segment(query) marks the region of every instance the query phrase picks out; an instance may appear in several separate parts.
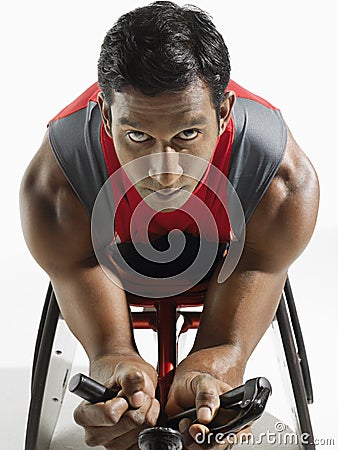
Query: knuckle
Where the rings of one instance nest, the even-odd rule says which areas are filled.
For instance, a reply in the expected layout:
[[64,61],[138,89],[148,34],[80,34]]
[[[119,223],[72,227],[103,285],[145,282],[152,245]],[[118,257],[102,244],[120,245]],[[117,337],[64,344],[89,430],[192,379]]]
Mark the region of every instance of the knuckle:
[[138,410],[136,410],[131,412],[125,416],[127,422],[127,426],[131,429],[142,426],[145,422],[145,416]]
[[194,392],[197,393],[200,391],[210,391],[215,390],[214,387],[215,380],[210,374],[204,373],[200,373],[194,377],[192,381],[192,387]]
[[115,376],[114,377],[117,382],[121,385],[122,389],[128,393],[134,393],[135,389],[139,389],[143,386],[145,381],[143,372],[136,366],[132,366],[126,364],[122,362],[116,365],[115,372]]
[[156,398],[152,402],[150,407],[146,413],[145,418],[145,423],[147,427],[152,427],[156,425],[158,417],[159,417],[161,407],[159,402]]
[[85,437],[85,442],[87,446],[92,447],[94,447],[102,444],[102,442],[97,436],[90,434],[87,431]]
[[126,384],[132,386],[136,384],[137,385],[142,384],[144,379],[143,375],[141,371],[137,369],[133,369],[135,370],[130,371],[126,374],[125,379]]
[[199,373],[199,374],[195,376],[195,381],[200,385],[206,385],[210,383],[213,379],[213,377],[208,373]]
[[152,417],[150,416],[146,416],[143,422],[143,425],[147,426],[145,427],[150,427],[154,425],[154,421]]
[[81,425],[82,425],[81,416],[81,414],[78,409],[75,409],[73,413],[73,417],[76,424]]
[[140,414],[135,414],[132,418],[132,423],[135,427],[139,427],[143,425],[144,423],[144,417]]
[[155,426],[157,421],[157,417],[154,415],[150,415],[146,417],[144,423],[147,427],[151,427]]
[[115,411],[112,406],[109,402],[107,402],[102,405],[102,409],[105,416],[110,421],[112,425],[115,425],[118,421],[119,419],[116,414]]
[[123,420],[123,426],[126,431],[130,431],[134,429],[135,427],[135,425],[133,421],[130,417],[126,416],[125,416]]
[[217,393],[215,391],[211,390],[203,390],[205,389],[201,390],[197,393],[196,399],[198,402],[215,403],[216,400],[217,402],[218,397]]
[[85,422],[85,414],[82,402],[74,411],[73,414],[73,416],[75,423],[81,426],[84,426]]

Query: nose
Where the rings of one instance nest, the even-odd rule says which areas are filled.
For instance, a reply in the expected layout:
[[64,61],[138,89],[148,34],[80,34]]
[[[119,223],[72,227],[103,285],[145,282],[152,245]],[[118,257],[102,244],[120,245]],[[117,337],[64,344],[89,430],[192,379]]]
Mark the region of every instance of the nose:
[[183,173],[183,169],[179,163],[179,153],[170,147],[166,146],[162,152],[156,153],[151,156],[151,165],[148,172],[149,177],[155,180],[164,188],[174,186],[176,181],[180,178]]

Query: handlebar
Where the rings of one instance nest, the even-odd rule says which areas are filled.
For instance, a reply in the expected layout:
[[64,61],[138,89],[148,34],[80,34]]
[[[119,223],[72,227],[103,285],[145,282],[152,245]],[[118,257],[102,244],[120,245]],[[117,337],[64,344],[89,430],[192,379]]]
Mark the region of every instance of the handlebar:
[[[235,433],[250,425],[263,414],[265,407],[272,390],[270,383],[265,377],[257,377],[247,381],[242,385],[231,390],[225,393],[220,396],[220,408],[231,410],[237,412],[236,417],[226,424],[212,428],[210,428],[210,432],[219,437],[225,438],[231,433]],[[193,423],[198,423],[196,408],[192,408],[168,419],[164,427],[154,427],[142,431],[139,436],[139,445],[142,450],[162,449],[169,450],[179,450],[183,448],[180,434],[178,431],[178,425],[181,419],[186,418],[191,419]],[[72,377],[69,383],[69,391],[92,403],[104,402],[116,397],[121,388],[110,389],[97,382],[84,374],[78,373]]]

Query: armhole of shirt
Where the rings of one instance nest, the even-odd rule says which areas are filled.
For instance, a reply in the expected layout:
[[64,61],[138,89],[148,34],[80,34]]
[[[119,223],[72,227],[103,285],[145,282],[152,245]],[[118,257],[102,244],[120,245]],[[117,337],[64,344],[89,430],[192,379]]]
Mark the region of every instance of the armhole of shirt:
[[235,190],[241,202],[244,213],[246,225],[248,223],[275,175],[282,161],[285,152],[287,139],[287,128],[279,110],[271,108],[249,99],[243,98],[237,98],[233,112],[235,131],[228,178]]
[[96,198],[101,188],[109,176],[105,162],[100,141],[101,115],[96,102],[90,101],[86,108],[79,110],[68,116],[49,122],[49,136],[52,149],[59,164],[66,178],[90,217],[93,209]]

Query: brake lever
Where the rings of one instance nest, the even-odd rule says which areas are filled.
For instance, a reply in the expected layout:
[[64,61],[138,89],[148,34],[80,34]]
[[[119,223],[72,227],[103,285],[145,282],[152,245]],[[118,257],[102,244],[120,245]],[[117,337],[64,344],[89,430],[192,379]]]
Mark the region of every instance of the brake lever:
[[271,389],[265,387],[260,390],[255,397],[250,403],[247,408],[242,408],[238,415],[232,420],[225,425],[218,426],[210,429],[212,433],[222,439],[231,433],[236,433],[249,426],[253,424],[256,420],[260,418],[264,412],[267,401],[271,393]]
[[[268,380],[263,377],[258,377],[249,380],[244,384],[225,393],[220,396],[220,408],[233,410],[238,412],[237,416],[227,424],[219,427],[210,428],[210,432],[217,433],[228,434],[232,432],[237,432],[250,425],[263,414],[268,398],[271,393],[271,386]],[[191,419],[193,423],[198,423],[196,407],[169,418],[165,425],[177,429],[179,423],[183,418],[187,418]]]
[[[244,384],[225,393],[220,396],[220,408],[232,410],[238,412],[235,418],[225,425],[220,426],[209,429],[212,434],[224,438],[231,433],[235,433],[250,425],[263,414],[265,407],[272,390],[270,383],[265,377],[258,377],[249,380]],[[113,390],[106,387],[87,376],[80,373],[73,376],[69,383],[69,391],[92,403],[104,402],[116,397],[120,389]],[[198,423],[196,408],[192,408],[174,416],[166,420],[164,430],[172,429],[177,431],[180,420],[187,418],[191,419],[193,423]]]

